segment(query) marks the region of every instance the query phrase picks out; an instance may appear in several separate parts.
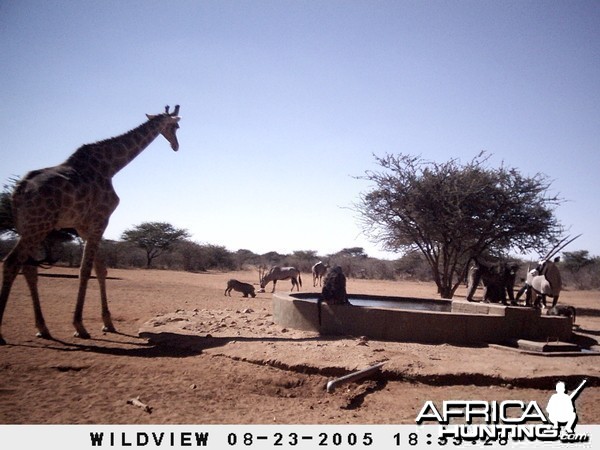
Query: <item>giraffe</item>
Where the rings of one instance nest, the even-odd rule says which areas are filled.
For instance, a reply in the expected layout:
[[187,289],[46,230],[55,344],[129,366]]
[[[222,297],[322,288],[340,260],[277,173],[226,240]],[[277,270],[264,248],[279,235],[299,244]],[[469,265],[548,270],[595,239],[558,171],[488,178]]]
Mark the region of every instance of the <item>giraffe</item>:
[[6,344],[1,332],[2,318],[13,282],[21,269],[24,275],[31,294],[38,337],[52,339],[42,313],[37,286],[37,267],[32,256],[34,252],[50,232],[57,229],[74,228],[85,242],[79,274],[79,286],[73,320],[75,336],[86,339],[90,337],[83,324],[82,317],[87,285],[93,267],[99,283],[103,324],[103,331],[115,332],[108,306],[105,281],[107,272],[102,258],[97,256],[98,247],[111,215],[118,205],[119,199],[112,185],[112,177],[135,158],[161,133],[176,152],[179,147],[176,132],[179,127],[179,104],[171,114],[167,105],[163,114],[147,115],[148,120],[136,128],[122,135],[80,147],[63,163],[57,166],[29,172],[16,186],[12,196],[13,215],[19,239],[4,261],[2,287],[0,293],[0,345]]

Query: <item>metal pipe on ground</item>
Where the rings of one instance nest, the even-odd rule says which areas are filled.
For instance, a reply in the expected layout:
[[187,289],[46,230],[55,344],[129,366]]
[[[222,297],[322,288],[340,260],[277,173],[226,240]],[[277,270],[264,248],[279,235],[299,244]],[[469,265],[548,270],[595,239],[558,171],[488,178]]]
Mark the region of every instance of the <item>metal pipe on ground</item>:
[[369,367],[349,374],[336,379],[332,380],[328,382],[326,388],[328,393],[332,393],[337,387],[343,384],[359,380],[373,374],[379,370],[379,369],[386,363],[382,362]]

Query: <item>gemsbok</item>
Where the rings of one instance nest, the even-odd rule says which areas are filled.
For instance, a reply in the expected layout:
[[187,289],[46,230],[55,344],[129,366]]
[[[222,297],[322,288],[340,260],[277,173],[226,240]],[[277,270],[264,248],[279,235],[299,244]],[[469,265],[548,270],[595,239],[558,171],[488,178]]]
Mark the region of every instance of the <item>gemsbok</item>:
[[532,290],[535,297],[533,306],[540,307],[542,303],[546,308],[546,297],[549,296],[553,299],[552,308],[556,306],[558,301],[559,295],[562,289],[562,282],[560,272],[555,262],[547,260],[542,260],[536,268],[527,273],[526,285]]
[[554,261],[550,260],[570,243],[582,235],[581,234],[571,239],[568,236],[557,243],[554,248],[547,253],[540,261],[535,269],[528,271],[527,278],[525,284],[519,291],[516,298],[518,300],[524,292],[526,295],[526,305],[537,307],[546,306],[546,297],[550,296],[553,300],[551,308],[556,307],[560,293],[562,289],[562,282],[560,272],[556,263],[560,259],[556,257]]
[[269,282],[273,282],[273,288],[271,292],[275,291],[277,281],[282,280],[291,279],[292,286],[291,291],[296,287],[299,292],[299,286],[302,286],[302,283],[300,271],[294,267],[288,267],[274,266],[261,278],[260,285],[261,289],[264,289]]
[[324,277],[327,271],[328,267],[328,266],[321,261],[318,262],[312,266],[313,286],[314,287],[316,287],[318,281],[319,286],[322,286],[322,281],[323,275]]

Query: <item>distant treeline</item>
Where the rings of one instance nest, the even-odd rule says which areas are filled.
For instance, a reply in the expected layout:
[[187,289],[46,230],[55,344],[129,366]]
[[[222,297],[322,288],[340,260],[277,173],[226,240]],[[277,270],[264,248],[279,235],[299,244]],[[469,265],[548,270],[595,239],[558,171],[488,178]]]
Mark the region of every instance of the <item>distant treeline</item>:
[[[311,267],[320,260],[331,266],[338,265],[342,267],[346,275],[350,278],[397,280],[432,281],[431,269],[422,255],[416,252],[407,254],[394,260],[384,260],[368,256],[361,247],[346,248],[332,254],[320,255],[313,250],[295,251],[290,254],[282,254],[274,251],[263,254],[258,254],[246,249],[231,251],[223,246],[198,243],[188,240],[175,243],[172,249],[153,260],[153,268],[194,272],[202,272],[210,270],[226,271],[252,269],[277,265],[293,266],[305,273],[311,273]],[[600,289],[600,257],[590,257],[587,251],[564,252],[559,264],[566,289]],[[108,268],[146,268],[147,260],[145,252],[130,242],[124,241],[103,240],[101,246]],[[53,262],[58,265],[76,267],[80,264],[83,246],[79,239],[73,239],[52,250]],[[5,237],[0,239],[0,257],[3,258],[10,250],[15,242],[14,238]],[[531,262],[520,260],[521,266],[517,278],[517,284],[521,283]]]

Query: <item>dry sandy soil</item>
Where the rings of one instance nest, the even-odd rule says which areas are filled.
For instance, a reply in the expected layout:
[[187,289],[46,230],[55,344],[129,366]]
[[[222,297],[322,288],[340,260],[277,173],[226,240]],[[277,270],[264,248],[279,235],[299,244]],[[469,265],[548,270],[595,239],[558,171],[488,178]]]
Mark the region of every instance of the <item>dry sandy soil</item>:
[[[74,338],[71,319],[77,287],[75,269],[55,268],[41,272],[40,283],[42,305],[53,340],[36,339],[30,298],[23,277],[17,278],[4,317],[3,334],[8,344],[0,348],[0,424],[273,424],[412,424],[426,400],[534,400],[545,406],[559,378],[566,381],[568,390],[574,389],[584,376],[590,380],[576,402],[580,424],[600,424],[600,356],[543,357],[490,346],[468,347],[375,341],[351,337],[321,337],[314,333],[283,329],[272,322],[270,293],[261,293],[254,299],[246,299],[234,291],[231,298],[223,295],[227,278],[256,282],[256,272],[194,274],[151,270],[111,270],[108,285],[111,310],[118,333],[102,333],[97,283],[91,280],[83,319],[93,338],[86,340]],[[139,329],[149,320],[190,322],[199,337],[186,347],[167,347],[153,344],[138,336]],[[588,339],[600,339],[600,292],[566,291],[560,296],[564,302],[578,307],[577,331]],[[422,283],[355,280],[348,280],[348,292],[435,297],[435,285]],[[331,393],[325,391],[326,382],[334,378],[385,360],[381,373],[376,378],[346,385]],[[151,409],[146,411],[127,402],[136,396]],[[310,274],[304,274],[304,291],[313,290]],[[289,290],[289,282],[280,282],[278,289]]]

